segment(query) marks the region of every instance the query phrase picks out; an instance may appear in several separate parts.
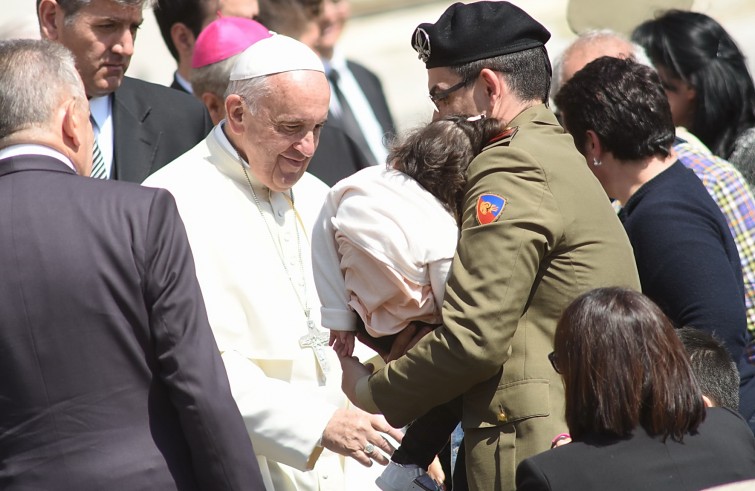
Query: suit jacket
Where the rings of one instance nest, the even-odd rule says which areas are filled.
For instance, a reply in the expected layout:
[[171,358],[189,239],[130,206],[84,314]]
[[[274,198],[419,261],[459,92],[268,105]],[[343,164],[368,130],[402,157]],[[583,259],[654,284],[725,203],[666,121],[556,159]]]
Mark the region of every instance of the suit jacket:
[[0,489],[158,490],[263,489],[253,449],[229,387],[227,377],[209,325],[183,224],[169,192],[127,184],[78,177],[69,167],[54,158],[26,155],[0,160],[0,374]]
[[[330,186],[342,179],[369,165],[355,141],[346,131],[340,118],[329,111],[328,121],[321,131],[318,148],[309,164],[308,171]],[[347,61],[347,66],[354,76],[367,99],[384,134],[389,138],[395,131],[395,126],[380,81],[376,75],[364,66],[351,61]]]
[[113,94],[114,170],[112,174],[114,179],[140,183],[150,174],[189,150],[207,135],[213,126],[210,117],[202,103],[190,95],[159,85],[131,78],[125,77],[120,87]]
[[[597,287],[619,285],[639,290],[639,281],[630,243],[600,184],[548,108],[540,105],[525,110],[512,120],[509,135],[486,147],[469,165],[459,242],[447,285],[442,313],[444,324],[423,338],[414,348],[373,375],[358,394],[365,407],[379,409],[393,426],[401,427],[435,406],[463,394],[463,422],[470,489],[490,490],[493,482],[505,490],[513,488],[516,463],[548,448],[551,437],[565,430],[563,385],[548,361],[558,318],[565,307],[581,293]],[[377,408],[371,407],[368,394],[373,398]]]
[[517,469],[516,481],[518,491],[622,490],[633,491],[640,490],[691,491],[725,483],[755,478],[755,439],[747,426],[739,416],[726,408],[709,408],[705,419],[697,433],[685,435],[681,443],[669,438],[664,442],[658,437],[651,437],[640,427],[627,439],[593,436],[545,452],[522,462]]

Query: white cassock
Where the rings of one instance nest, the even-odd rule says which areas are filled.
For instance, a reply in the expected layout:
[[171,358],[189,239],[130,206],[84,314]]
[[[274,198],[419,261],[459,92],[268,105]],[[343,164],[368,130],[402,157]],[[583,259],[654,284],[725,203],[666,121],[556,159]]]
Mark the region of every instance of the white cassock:
[[304,227],[297,226],[299,221],[285,193],[272,192],[255,180],[249,172],[260,207],[255,202],[238,157],[222,131],[222,122],[198,145],[148,178],[143,185],[168,189],[174,196],[187,231],[211,325],[226,366],[232,390],[255,448],[267,491],[287,491],[376,489],[373,480],[383,467],[376,466],[368,470],[355,461],[324,450],[317,460],[313,471],[306,470],[320,450],[316,445],[335,410],[349,403],[340,388],[341,372],[337,357],[329,346],[319,350],[329,365],[325,374],[313,348],[300,348],[300,339],[309,333],[305,308],[309,308],[311,318],[320,331],[320,307],[312,275],[310,238],[313,225],[328,191],[328,186],[306,172],[293,188],[294,205]]

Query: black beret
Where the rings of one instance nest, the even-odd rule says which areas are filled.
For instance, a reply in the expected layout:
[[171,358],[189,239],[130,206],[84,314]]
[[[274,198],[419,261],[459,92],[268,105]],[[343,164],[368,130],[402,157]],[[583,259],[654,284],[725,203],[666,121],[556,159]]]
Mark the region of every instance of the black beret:
[[550,38],[550,32],[520,8],[504,1],[480,1],[470,4],[456,3],[450,6],[440,17],[436,23],[422,23],[416,29],[412,37],[412,46],[419,54],[419,58],[425,62],[427,68],[454,66],[474,61],[517,52],[544,45]]

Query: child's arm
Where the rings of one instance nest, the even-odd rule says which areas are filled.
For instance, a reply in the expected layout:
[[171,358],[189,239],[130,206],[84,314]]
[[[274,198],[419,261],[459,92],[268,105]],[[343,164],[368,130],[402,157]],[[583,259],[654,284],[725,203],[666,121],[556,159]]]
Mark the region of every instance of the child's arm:
[[329,343],[336,352],[339,357],[349,357],[353,355],[356,334],[355,331],[341,331],[331,330]]

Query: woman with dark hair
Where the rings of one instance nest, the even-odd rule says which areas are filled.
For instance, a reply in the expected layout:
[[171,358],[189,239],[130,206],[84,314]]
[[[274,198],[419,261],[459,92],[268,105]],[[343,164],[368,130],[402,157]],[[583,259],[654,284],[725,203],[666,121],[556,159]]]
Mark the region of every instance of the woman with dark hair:
[[602,57],[588,64],[563,85],[555,99],[563,115],[563,123],[609,197],[616,199],[623,205],[619,215],[633,248],[643,292],[651,298],[678,327],[689,325],[718,335],[735,361],[741,360],[747,338],[744,290],[739,257],[734,240],[720,210],[696,175],[678,161],[671,147],[675,137],[670,108],[658,76],[653,69],[630,60]]
[[586,293],[576,299],[564,312],[557,326],[553,352],[549,357],[554,369],[563,376],[566,399],[566,420],[573,442],[523,461],[517,469],[517,489],[521,491],[546,490],[694,490],[755,477],[755,438],[739,415],[725,408],[706,408],[683,346],[670,321],[650,299],[635,291],[622,288],[601,288]]
[[755,87],[744,56],[732,38],[720,24],[705,14],[687,11],[671,10],[652,20],[647,20],[633,31],[632,40],[644,48],[658,71],[670,102],[675,125],[685,127],[702,141],[712,152],[736,165],[751,185],[755,187]]

